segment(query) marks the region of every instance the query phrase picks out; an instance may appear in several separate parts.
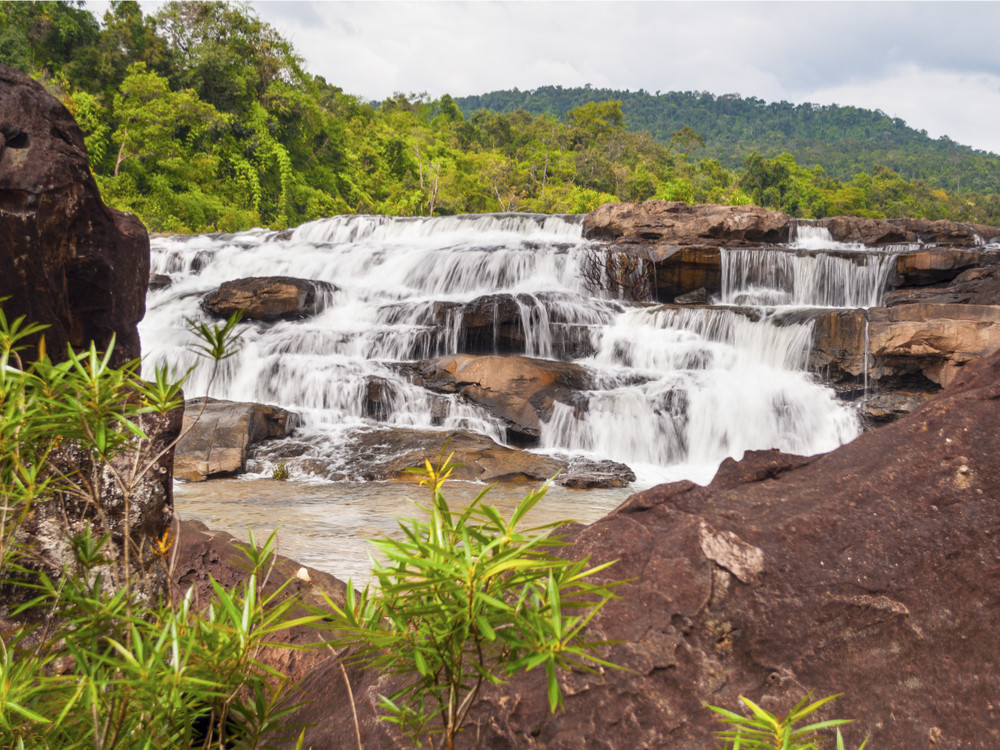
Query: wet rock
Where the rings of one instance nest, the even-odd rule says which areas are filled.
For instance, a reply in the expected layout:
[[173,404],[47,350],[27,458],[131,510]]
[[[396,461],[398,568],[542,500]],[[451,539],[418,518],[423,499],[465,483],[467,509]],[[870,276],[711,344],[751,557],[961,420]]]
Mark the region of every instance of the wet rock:
[[447,432],[407,428],[387,428],[355,432],[347,441],[346,451],[350,457],[346,465],[335,468],[332,475],[318,473],[329,478],[376,481],[390,480],[417,481],[418,477],[406,472],[410,468],[423,467],[426,460],[438,463],[444,450],[446,455],[453,453],[453,461],[458,463],[451,477],[459,481],[504,482],[543,482],[554,478],[556,484],[577,488],[602,488],[625,487],[636,478],[629,466],[611,461],[598,461],[543,455],[501,445],[486,436],[467,431]]
[[[367,378],[363,398],[363,406],[366,416],[377,421],[388,421],[396,412],[396,405],[399,401],[400,395],[396,384],[391,379],[375,376]],[[442,424],[449,414],[450,408],[450,402],[446,396],[436,396],[431,399],[430,411],[431,424],[436,426]],[[397,367],[404,377],[411,376],[415,370],[411,365],[401,365]]]
[[989,242],[1000,237],[1000,228],[986,225],[961,223],[948,220],[932,220],[924,218],[904,218],[889,220],[891,224],[896,226],[919,241],[944,245],[965,246],[976,246],[984,242]]
[[787,215],[753,206],[689,205],[677,202],[647,201],[641,204],[620,203],[603,205],[584,218],[584,234],[587,238],[612,242],[615,250],[636,254],[653,264],[654,293],[657,300],[666,302],[704,287],[710,295],[721,292],[721,262],[720,247],[738,247],[787,242],[792,219]]
[[[845,693],[821,718],[853,718],[843,729],[847,746],[856,748],[869,733],[871,747],[929,747],[942,738],[950,747],[1000,747],[1000,727],[994,718],[1000,687],[1000,617],[996,582],[1000,573],[1000,461],[1000,434],[1000,354],[967,365],[946,391],[910,414],[828,454],[807,459],[770,451],[750,452],[739,462],[728,460],[707,488],[687,482],[662,485],[635,495],[602,521],[570,531],[569,554],[596,564],[616,560],[607,578],[629,580],[588,627],[585,637],[617,641],[602,656],[629,669],[560,674],[566,709],[553,715],[548,709],[544,675],[538,669],[486,690],[477,703],[459,747],[716,748],[719,725],[705,703],[739,710],[741,695],[780,714],[810,691],[814,697]],[[307,728],[304,744],[332,749],[357,747],[350,704],[337,664],[320,665],[299,684],[310,701],[294,719]],[[396,747],[393,725],[376,720],[377,698],[399,685],[390,675],[351,672],[362,745],[371,749]]]
[[[49,355],[60,359],[69,344],[78,349],[95,342],[103,350],[115,336],[113,364],[118,365],[141,355],[137,326],[145,311],[145,295],[149,270],[149,245],[147,232],[135,216],[105,207],[89,169],[83,136],[69,112],[37,82],[10,68],[0,65],[0,270],[0,297],[11,297],[3,304],[8,320],[24,315],[28,321],[49,325],[44,334]],[[29,361],[36,358],[32,350],[26,354]]]
[[203,399],[194,399],[187,402],[184,425],[186,433],[177,446],[174,468],[174,478],[192,481],[203,481],[207,479],[235,475],[245,470],[249,449],[255,444],[267,439],[285,437],[296,427],[297,415],[275,406],[259,404],[208,399],[203,408]]
[[540,434],[543,418],[547,416],[554,400],[573,401],[573,392],[592,387],[592,380],[588,370],[577,364],[517,356],[491,356],[455,355],[426,361],[417,365],[415,382],[437,392],[458,393],[472,401],[485,407],[507,424],[511,441],[529,444],[536,442]]
[[634,472],[625,464],[609,460],[596,460],[579,457],[568,458],[568,464],[564,472],[557,480],[557,484],[576,489],[587,489],[624,487],[635,481],[636,477]]
[[[459,352],[477,354],[524,353],[526,342],[522,309],[513,295],[507,294],[481,296],[468,303],[438,302],[434,304],[433,313],[435,324],[455,331],[455,350]],[[534,306],[528,297],[523,304]]]
[[159,274],[149,274],[148,291],[158,291],[169,288],[173,284],[173,280],[169,275]]
[[1000,260],[996,253],[984,253],[980,251],[951,248],[935,248],[900,254],[897,259],[897,277],[895,286],[900,287],[920,286],[950,281],[958,276],[966,269],[977,267],[987,262]]
[[286,277],[251,277],[223,283],[218,290],[205,296],[201,306],[209,314],[222,318],[227,318],[239,310],[243,310],[245,319],[264,321],[295,319],[313,315],[322,309],[324,295],[335,291],[335,287],[327,282]]
[[547,321],[546,331],[551,338],[552,356],[563,359],[576,359],[593,354],[589,325],[563,315],[563,300],[550,295],[496,294],[479,297],[467,303],[436,301],[431,311],[432,323],[440,330],[449,332],[445,350],[466,354],[526,354],[530,348],[529,339],[541,320]]
[[705,287],[700,287],[694,291],[676,296],[673,302],[679,305],[709,305],[711,301],[710,296]]
[[455,469],[452,478],[460,481],[505,482],[543,482],[554,477],[564,469],[564,463],[552,458],[500,445],[486,436],[466,431],[452,433],[408,428],[389,428],[356,433],[347,444],[347,451],[351,458],[346,473],[349,478],[369,480],[396,480],[417,481],[419,477],[406,473],[407,469],[424,466],[425,459],[437,464],[447,443],[446,455],[454,452],[453,461],[462,464]]

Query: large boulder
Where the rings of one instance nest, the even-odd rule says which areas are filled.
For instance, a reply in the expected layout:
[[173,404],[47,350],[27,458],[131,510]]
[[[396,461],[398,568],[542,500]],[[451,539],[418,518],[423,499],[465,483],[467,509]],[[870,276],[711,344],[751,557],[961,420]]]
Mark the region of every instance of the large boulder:
[[[948,390],[898,422],[865,434],[832,453],[806,459],[770,451],[749,453],[739,462],[727,460],[706,488],[687,482],[662,485],[635,495],[602,521],[571,532],[573,558],[590,555],[593,563],[616,560],[607,577],[629,581],[589,626],[584,636],[618,642],[604,656],[627,669],[561,674],[566,710],[550,714],[541,669],[484,692],[459,747],[520,748],[716,748],[718,724],[706,703],[738,710],[744,695],[770,711],[783,712],[804,695],[845,694],[819,717],[855,718],[843,731],[850,748],[870,734],[872,748],[1000,747],[1000,724],[996,720],[1000,690],[1000,502],[1000,434],[1000,354],[967,365]],[[310,700],[293,719],[307,728],[304,744],[323,748],[356,748],[352,711],[356,710],[361,744],[372,749],[398,746],[393,725],[376,720],[378,695],[390,694],[399,683],[390,676],[352,671],[353,702],[349,699],[337,664],[321,665],[300,684],[302,698]]]
[[279,407],[249,402],[236,402],[212,399],[191,399],[186,405],[183,436],[177,446],[174,464],[174,478],[199,482],[212,478],[232,476],[245,470],[250,448],[263,440],[284,437],[290,433],[297,423],[297,416]]
[[336,288],[328,282],[287,277],[250,277],[222,283],[218,289],[203,298],[201,305],[206,312],[217,317],[226,318],[242,309],[244,318],[250,320],[271,321],[304,318],[321,311],[325,295],[333,292]]
[[58,359],[68,346],[87,347],[92,340],[104,350],[115,337],[114,365],[140,356],[137,324],[145,313],[145,295],[149,272],[149,245],[147,231],[134,216],[105,207],[89,168],[83,135],[70,113],[36,81],[11,68],[0,66],[0,269],[0,297],[11,297],[3,305],[9,319],[24,315],[27,320],[49,325],[44,334],[49,354]]
[[585,368],[577,364],[517,356],[494,356],[452,355],[422,362],[417,367],[416,383],[434,391],[459,394],[485,408],[505,421],[511,441],[529,444],[537,442],[543,421],[547,419],[554,401],[572,402],[574,392],[592,387],[592,377]]
[[780,243],[788,240],[791,219],[786,214],[752,206],[691,205],[680,202],[652,200],[640,204],[628,203],[614,203],[604,204],[584,218],[584,236],[591,239],[653,246],[653,260],[659,260],[658,255],[676,247],[698,245],[720,246],[737,244]]

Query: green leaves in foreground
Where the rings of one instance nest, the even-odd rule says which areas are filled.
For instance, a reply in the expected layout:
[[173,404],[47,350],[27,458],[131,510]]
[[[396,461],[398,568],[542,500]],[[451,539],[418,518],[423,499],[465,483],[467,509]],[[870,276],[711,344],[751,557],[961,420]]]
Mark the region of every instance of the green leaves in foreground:
[[[293,731],[282,723],[297,706],[287,701],[289,680],[258,658],[264,647],[297,648],[276,638],[281,631],[321,620],[321,614],[298,616],[299,599],[289,594],[288,583],[264,589],[273,562],[276,542],[273,534],[258,548],[251,532],[249,545],[239,545],[246,558],[247,580],[228,590],[212,579],[207,601],[197,602],[192,587],[179,602],[140,603],[123,590],[109,591],[99,574],[68,576],[59,584],[42,575],[35,599],[21,608],[42,607],[59,616],[59,629],[25,626],[0,638],[0,748],[99,749],[210,748],[256,748]],[[77,546],[96,562],[105,539],[82,539]]]
[[[823,732],[836,727],[836,750],[845,750],[845,745],[839,727],[852,721],[843,719],[835,719],[816,722],[800,726],[809,716],[837,698],[840,694],[831,695],[811,703],[809,701],[811,694],[807,694],[794,706],[786,717],[781,718],[763,709],[745,697],[740,698],[753,714],[747,717],[719,707],[708,705],[710,709],[719,715],[719,720],[735,728],[719,733],[719,737],[725,742],[727,750],[815,750],[827,746],[823,742]],[[863,750],[867,743],[867,738],[857,749]]]
[[550,709],[555,711],[563,702],[556,670],[574,668],[589,671],[614,665],[596,656],[604,641],[586,641],[583,629],[612,597],[615,584],[594,583],[592,579],[613,563],[591,566],[588,560],[572,561],[551,554],[564,543],[548,534],[558,523],[519,531],[517,525],[544,496],[547,486],[527,494],[507,521],[495,507],[484,504],[485,489],[466,510],[452,511],[440,490],[453,467],[448,458],[441,466],[415,470],[431,490],[432,501],[427,520],[400,521],[404,538],[373,541],[385,563],[376,562],[372,571],[379,585],[356,594],[350,584],[343,609],[330,602],[336,616],[331,626],[343,632],[336,644],[355,646],[355,659],[368,667],[405,676],[404,686],[381,701],[388,720],[398,724],[418,744],[426,734],[441,733],[439,745],[450,749],[483,683],[500,683],[516,673],[541,667],[546,671]]

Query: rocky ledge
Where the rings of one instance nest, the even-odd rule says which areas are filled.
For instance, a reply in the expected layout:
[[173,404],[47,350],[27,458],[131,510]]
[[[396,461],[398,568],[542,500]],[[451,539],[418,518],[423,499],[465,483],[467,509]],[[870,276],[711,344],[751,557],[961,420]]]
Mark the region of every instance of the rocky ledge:
[[[1000,349],[1000,250],[989,242],[1000,239],[1000,227],[921,219],[876,220],[847,216],[803,222],[781,213],[750,206],[698,206],[649,200],[641,204],[605,204],[584,219],[584,236],[604,242],[607,251],[638,255],[651,265],[652,294],[663,303],[704,305],[722,293],[722,249],[747,249],[788,252],[786,245],[803,225],[826,228],[835,242],[862,243],[873,250],[897,253],[883,307],[808,312],[784,317],[789,321],[815,319],[810,367],[818,376],[834,385],[844,398],[862,401],[862,411],[870,425],[886,423],[940,391],[968,363]],[[859,253],[844,253],[845,258],[860,258]]]
[[293,413],[275,406],[253,403],[198,398],[186,401],[181,440],[177,444],[174,465],[174,478],[195,481],[231,476],[245,471],[250,449],[255,445],[268,439],[285,437],[290,434],[299,418]]
[[292,439],[261,446],[255,450],[255,457],[275,463],[280,462],[307,474],[337,481],[419,481],[408,469],[425,466],[425,460],[437,464],[443,455],[452,454],[452,460],[458,464],[451,476],[457,481],[542,483],[551,479],[560,485],[578,489],[625,487],[636,479],[633,471],[626,465],[608,460],[601,461],[545,455],[502,445],[487,436],[466,430],[449,431],[403,427],[382,426],[372,429],[360,429],[349,432],[341,446],[348,458],[341,462],[310,456],[312,447],[306,440]]

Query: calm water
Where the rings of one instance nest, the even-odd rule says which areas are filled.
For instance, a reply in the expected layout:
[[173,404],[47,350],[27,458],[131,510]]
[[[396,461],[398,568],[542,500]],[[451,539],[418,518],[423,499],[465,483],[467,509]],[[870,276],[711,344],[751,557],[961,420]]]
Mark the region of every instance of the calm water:
[[[331,573],[342,579],[364,580],[368,578],[370,545],[365,540],[397,534],[396,518],[425,515],[416,503],[427,503],[429,491],[417,485],[394,483],[335,484],[257,479],[234,479],[197,483],[176,483],[175,488],[175,506],[181,518],[205,522],[210,528],[224,530],[246,542],[248,526],[259,540],[272,531],[278,530],[279,552],[302,563]],[[539,525],[558,520],[571,520],[587,523],[597,520],[624,501],[634,489],[574,490],[554,486],[527,518],[528,525]],[[508,515],[533,485],[498,485],[489,494],[489,502]],[[453,507],[470,502],[485,486],[480,484],[456,482],[446,486],[445,493]]]

